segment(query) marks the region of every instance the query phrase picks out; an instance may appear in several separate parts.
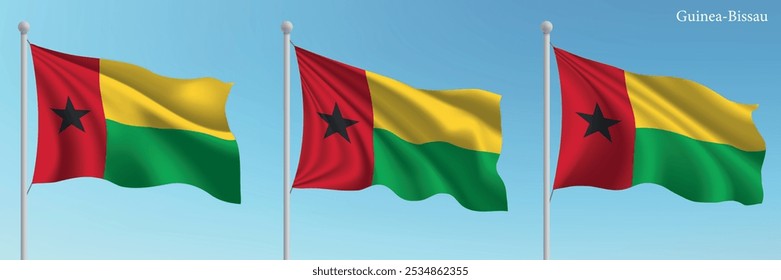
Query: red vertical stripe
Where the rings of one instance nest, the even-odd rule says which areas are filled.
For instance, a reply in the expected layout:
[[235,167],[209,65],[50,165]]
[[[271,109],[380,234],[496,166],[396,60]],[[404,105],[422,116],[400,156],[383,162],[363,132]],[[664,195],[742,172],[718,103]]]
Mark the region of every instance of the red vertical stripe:
[[[554,48],[559,71],[562,97],[562,130],[559,157],[553,189],[571,186],[591,186],[614,190],[625,189],[631,186],[632,180],[635,134],[635,125],[633,112],[626,88],[623,70],[576,56],[560,49]],[[598,132],[585,136],[590,124],[577,113],[593,114],[598,103],[605,118],[621,121],[608,128],[611,140]]]
[[[371,185],[374,167],[373,140],[373,115],[371,98],[365,71],[318,55],[297,47],[296,52],[301,79],[303,98],[303,138],[299,163],[293,187],[300,188],[321,188],[343,190],[361,190]],[[349,141],[337,132],[325,137],[329,125],[319,114],[332,114],[337,103],[343,118],[358,122],[346,128]]]
[[[33,183],[54,182],[76,177],[92,177],[103,178],[106,153],[106,126],[99,85],[99,59],[69,55],[39,47],[31,44],[37,89],[39,126],[38,131],[38,143]],[[87,114],[79,118],[84,130],[83,131],[72,125],[60,131],[63,120],[53,109],[65,109],[69,97],[75,110],[90,110]]]

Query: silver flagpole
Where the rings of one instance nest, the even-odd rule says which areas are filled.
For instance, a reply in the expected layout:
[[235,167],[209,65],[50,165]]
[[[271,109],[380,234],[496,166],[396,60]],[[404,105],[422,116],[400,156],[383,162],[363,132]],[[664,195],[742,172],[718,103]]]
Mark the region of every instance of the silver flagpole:
[[544,196],[543,201],[543,259],[548,260],[550,256],[550,166],[550,146],[549,142],[550,136],[550,33],[554,27],[550,21],[545,21],[540,25],[544,35],[544,67],[543,74],[544,114],[543,143],[543,192]]
[[21,163],[20,168],[20,260],[27,260],[27,194],[26,178],[27,168],[26,156],[27,141],[26,137],[27,131],[27,48],[26,44],[27,40],[27,34],[30,28],[29,22],[22,21],[17,25],[21,35],[21,124],[21,137],[20,159]]
[[283,169],[283,246],[283,260],[289,260],[290,222],[290,209],[289,205],[290,199],[290,170],[289,166],[290,154],[289,140],[290,136],[290,51],[290,33],[294,27],[290,21],[284,21],[281,26],[283,34],[284,46],[284,53],[283,57],[284,61],[283,88],[284,99],[283,104],[284,116],[284,120]]

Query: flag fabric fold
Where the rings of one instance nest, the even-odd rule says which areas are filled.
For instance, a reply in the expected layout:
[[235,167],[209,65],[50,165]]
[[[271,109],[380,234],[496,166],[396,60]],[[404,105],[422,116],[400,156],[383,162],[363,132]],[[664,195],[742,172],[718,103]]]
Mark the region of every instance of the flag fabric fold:
[[422,200],[437,194],[450,194],[465,208],[478,211],[507,211],[506,188],[496,169],[502,143],[499,95],[479,89],[441,90],[420,90],[384,76],[338,62],[297,47],[295,47],[302,83],[304,126],[301,154],[293,188],[316,188],[340,190],[361,190],[373,185],[385,185],[404,200]]
[[235,138],[229,129],[224,107],[232,85],[212,78],[176,79],[160,76],[138,66],[116,61],[71,55],[47,49],[31,44],[37,87],[39,126],[38,146],[33,183],[48,183],[79,177],[102,178],[124,187],[140,188],[173,183],[181,183],[193,185],[226,202],[240,203],[239,153]]
[[763,197],[761,170],[765,154],[765,142],[753,122],[751,113],[759,106],[741,104],[730,101],[707,87],[689,80],[673,77],[640,75],[578,56],[554,47],[560,77],[562,100],[562,131],[560,151],[553,189],[575,186],[590,186],[618,191],[643,183],[658,184],[687,199],[699,202],[735,201],[747,205],[762,203]]

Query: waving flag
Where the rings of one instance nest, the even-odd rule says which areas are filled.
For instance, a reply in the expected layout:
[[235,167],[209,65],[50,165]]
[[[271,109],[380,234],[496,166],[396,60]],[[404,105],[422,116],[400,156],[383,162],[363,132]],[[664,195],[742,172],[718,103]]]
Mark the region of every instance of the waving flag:
[[38,146],[33,183],[49,183],[77,177],[102,178],[121,186],[138,188],[174,183],[192,184],[221,200],[240,204],[239,153],[235,138],[229,129],[225,111],[225,105],[231,85],[212,78],[188,79],[176,79],[160,76],[138,66],[115,61],[70,55],[31,45],[35,69],[38,98],[39,129]]
[[505,186],[496,169],[502,143],[499,95],[479,89],[445,90],[440,91],[416,89],[395,80],[332,60],[296,47],[296,52],[302,81],[304,110],[304,128],[301,155],[293,187],[298,188],[319,188],[341,190],[360,190],[373,185],[385,185],[405,200],[422,200],[440,193],[452,195],[460,204],[469,209],[479,211],[507,211],[507,202]]

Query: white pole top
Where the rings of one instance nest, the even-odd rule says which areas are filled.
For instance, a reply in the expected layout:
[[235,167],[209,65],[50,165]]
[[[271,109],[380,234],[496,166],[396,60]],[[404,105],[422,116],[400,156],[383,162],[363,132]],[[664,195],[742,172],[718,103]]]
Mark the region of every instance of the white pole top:
[[293,27],[293,24],[289,21],[284,21],[281,26],[282,31],[284,34],[288,34],[292,31]]
[[27,34],[30,28],[30,27],[29,23],[25,21],[21,21],[18,25],[18,28],[20,32],[22,35]]
[[541,28],[544,34],[548,34],[552,31],[553,27],[553,24],[549,21],[545,21],[541,24]]

